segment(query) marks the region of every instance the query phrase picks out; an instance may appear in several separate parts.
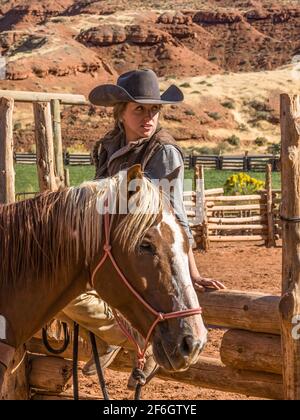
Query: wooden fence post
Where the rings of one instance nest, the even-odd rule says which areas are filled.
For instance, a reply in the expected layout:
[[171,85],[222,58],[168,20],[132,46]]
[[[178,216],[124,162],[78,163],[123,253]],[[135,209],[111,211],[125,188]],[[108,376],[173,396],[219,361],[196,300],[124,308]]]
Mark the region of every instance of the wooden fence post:
[[70,169],[66,168],[65,167],[64,172],[65,186],[68,187],[70,187],[70,177],[69,170]]
[[205,251],[209,249],[209,239],[208,226],[206,210],[205,194],[204,171],[204,165],[196,165],[194,174],[195,178],[194,180],[195,184],[196,198],[196,218],[198,223],[202,224],[202,229],[201,248]]
[[49,190],[53,191],[57,189],[54,167],[54,158],[53,135],[51,116],[50,102],[37,103],[33,104],[34,109],[36,142],[37,156],[37,163],[39,183],[40,191],[44,191]]
[[7,370],[4,377],[4,381],[1,393],[0,394],[0,400],[28,400],[30,395],[29,385],[28,378],[28,362],[26,350],[25,346],[21,346],[20,348],[16,350],[14,357]]
[[266,245],[269,249],[269,247],[273,247],[276,245],[274,231],[274,223],[273,202],[272,181],[272,165],[267,163],[266,168],[266,179],[265,186],[266,190],[267,208],[267,214],[268,232],[268,236],[266,241]]
[[53,133],[54,145],[55,167],[55,173],[57,180],[57,186],[65,186],[64,174],[64,170],[63,155],[62,146],[61,123],[61,111],[60,102],[57,98],[51,101],[51,108],[53,123]]
[[7,204],[15,202],[15,177],[14,166],[13,143],[13,118],[14,100],[9,98],[2,97],[0,100],[0,203]]
[[300,339],[296,336],[297,324],[299,332],[300,308],[300,225],[299,221],[300,213],[300,95],[290,96],[284,93],[281,97],[281,134],[282,141],[281,152],[282,174],[282,199],[281,216],[286,219],[283,222],[283,252],[282,297],[279,307],[281,320],[282,342],[283,369],[284,398],[290,400],[300,400]]
[[243,171],[246,172],[249,170],[249,164],[248,151],[245,151],[245,153],[243,159]]

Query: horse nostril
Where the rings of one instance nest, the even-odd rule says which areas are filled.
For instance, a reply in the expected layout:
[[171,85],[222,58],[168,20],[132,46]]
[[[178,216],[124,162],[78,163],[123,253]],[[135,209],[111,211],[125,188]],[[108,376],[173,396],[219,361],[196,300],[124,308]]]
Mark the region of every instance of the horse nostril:
[[192,336],[184,336],[180,344],[179,349],[180,354],[184,357],[188,357],[189,356],[193,353],[196,343]]

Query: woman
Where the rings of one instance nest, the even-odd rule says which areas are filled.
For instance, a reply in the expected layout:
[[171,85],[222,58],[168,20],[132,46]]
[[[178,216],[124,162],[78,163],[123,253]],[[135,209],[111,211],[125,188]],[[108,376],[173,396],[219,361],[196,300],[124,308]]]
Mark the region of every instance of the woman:
[[[174,85],[170,86],[161,96],[156,74],[151,70],[138,70],[128,72],[120,76],[116,85],[107,84],[96,87],[89,95],[89,101],[95,105],[114,106],[115,128],[97,143],[94,152],[94,157],[96,165],[96,178],[111,176],[121,170],[140,162],[145,173],[149,178],[157,180],[165,177],[180,166],[179,177],[180,181],[177,185],[180,190],[176,193],[177,201],[172,203],[179,222],[183,226],[192,246],[193,238],[184,208],[183,197],[184,164],[182,152],[170,134],[159,126],[159,115],[160,107],[165,104],[174,104],[183,101],[183,93]],[[205,287],[220,289],[225,288],[220,282],[203,278],[197,268],[191,246],[189,252],[189,264],[191,276],[195,289],[203,291]]]
[[[94,158],[96,166],[96,179],[112,176],[121,170],[140,163],[146,175],[153,180],[158,180],[165,177],[179,167],[176,195],[170,198],[178,220],[184,229],[190,241],[189,258],[189,268],[194,287],[198,290],[203,290],[207,287],[218,289],[225,288],[220,282],[204,278],[199,274],[191,247],[193,239],[188,223],[183,203],[183,189],[184,167],[182,152],[170,134],[159,126],[159,113],[162,105],[180,103],[183,99],[183,93],[173,84],[161,96],[157,77],[152,70],[138,70],[128,72],[120,76],[116,85],[108,84],[96,87],[89,95],[90,102],[95,105],[114,107],[115,128],[96,143],[94,151]],[[116,355],[121,346],[126,348],[130,347],[115,321],[109,308],[93,290],[80,296],[68,305],[63,311],[65,316],[77,322],[86,330],[91,330],[101,339],[98,343],[102,365],[108,366]],[[156,364],[152,356],[150,348],[144,371],[146,378],[150,379],[156,369]],[[87,363],[83,371],[87,375],[95,374],[95,366],[92,360]],[[129,381],[129,387],[133,388],[134,382],[132,376]]]

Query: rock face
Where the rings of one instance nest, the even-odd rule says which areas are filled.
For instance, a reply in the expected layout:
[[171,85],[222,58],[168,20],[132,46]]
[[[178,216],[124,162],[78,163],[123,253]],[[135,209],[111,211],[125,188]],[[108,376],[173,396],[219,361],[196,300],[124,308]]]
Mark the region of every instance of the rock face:
[[126,41],[130,43],[136,44],[147,45],[151,45],[160,44],[161,42],[172,43],[172,37],[168,33],[155,28],[152,28],[145,25],[133,25],[128,27],[127,28],[127,37]]
[[101,25],[103,26],[94,27],[80,33],[76,38],[77,41],[82,43],[88,46],[92,46],[101,47],[116,44],[122,43],[126,41],[127,35],[125,30],[122,26],[114,25]]
[[236,12],[229,12],[199,11],[194,15],[193,20],[195,23],[202,24],[212,24],[216,25],[221,24],[233,24],[231,23],[239,22],[243,20],[243,16],[240,13]]
[[[292,56],[291,51],[299,51],[300,27],[300,6],[272,6],[256,0],[237,1],[234,8],[227,8],[232,4],[227,0],[211,0],[211,7],[207,4],[198,10],[189,9],[160,11],[140,10],[141,2],[135,0],[129,4],[134,10],[128,11],[128,4],[125,0],[106,2],[98,0],[23,0],[11,0],[2,5],[0,17],[0,51],[2,55],[14,56],[13,63],[9,64],[8,74],[15,80],[25,74],[30,75],[26,61],[31,62],[30,53],[43,56],[45,69],[32,73],[38,77],[50,74],[62,76],[72,74],[72,62],[74,73],[80,68],[101,68],[104,61],[111,68],[107,76],[141,65],[148,65],[161,75],[188,75],[192,76],[225,71],[245,71],[268,70],[291,62]],[[47,69],[44,50],[48,50],[46,54],[52,67],[50,55],[55,48],[70,64],[54,71]],[[81,57],[94,57],[85,64],[78,65],[78,52],[72,58],[67,50],[76,50],[75,42]],[[19,55],[25,70],[16,70],[16,59]],[[58,45],[53,46],[52,37],[59,38]]]
[[[0,0],[0,54],[6,58],[6,80],[0,80],[0,89],[39,90],[62,91],[86,94],[97,84],[114,82],[119,74],[135,68],[152,68],[160,77],[182,79],[188,86],[190,77],[231,72],[243,72],[271,70],[291,62],[300,52],[300,4],[278,0],[272,5],[270,0],[196,0],[198,2],[166,0],[162,2],[135,0],[58,0]],[[178,138],[209,138],[205,124],[215,127],[218,122],[192,109],[186,109],[184,115],[175,112],[179,120],[174,121],[166,114],[166,120],[175,131]],[[66,118],[65,135],[78,139],[85,136],[88,126],[73,126],[72,119]],[[218,110],[217,104],[213,103],[208,111],[222,113],[222,107]],[[94,128],[99,126],[99,136],[108,126],[94,122]],[[233,121],[226,117],[226,126],[233,127]],[[200,93],[197,86],[192,94],[196,95]]]
[[0,31],[6,31],[12,29],[16,26],[21,27],[25,27],[29,24],[34,25],[46,22],[46,20],[52,17],[57,16],[64,12],[69,5],[73,3],[73,0],[62,0],[58,1],[44,0],[40,1],[36,0],[26,0],[22,1],[16,0],[9,0],[8,2],[4,3],[0,9],[1,10],[2,18],[0,16]]

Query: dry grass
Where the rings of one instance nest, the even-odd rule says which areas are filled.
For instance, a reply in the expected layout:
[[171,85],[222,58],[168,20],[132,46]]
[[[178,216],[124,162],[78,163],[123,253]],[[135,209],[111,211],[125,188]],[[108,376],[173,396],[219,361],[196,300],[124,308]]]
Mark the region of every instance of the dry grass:
[[[240,137],[244,142],[251,141],[258,137],[264,136],[271,142],[278,142],[280,137],[280,127],[264,120],[260,121],[255,125],[249,123],[253,117],[253,109],[249,104],[252,100],[257,100],[263,103],[272,103],[276,97],[278,101],[280,93],[300,94],[300,63],[297,64],[284,66],[272,71],[268,71],[245,73],[231,73],[180,79],[170,79],[162,81],[164,89],[172,83],[189,86],[183,89],[185,96],[185,102],[193,106],[201,105],[207,99],[212,98],[217,99],[219,103],[229,102],[234,104],[234,109],[227,109],[233,116],[238,125],[241,129],[211,128],[208,130],[210,135],[224,138],[234,134]],[[202,92],[198,95],[192,93],[197,89]]]

